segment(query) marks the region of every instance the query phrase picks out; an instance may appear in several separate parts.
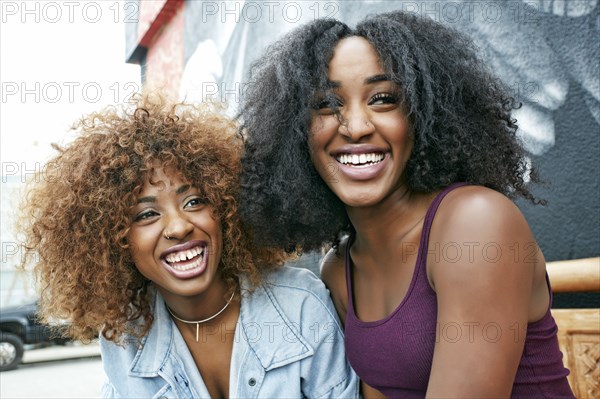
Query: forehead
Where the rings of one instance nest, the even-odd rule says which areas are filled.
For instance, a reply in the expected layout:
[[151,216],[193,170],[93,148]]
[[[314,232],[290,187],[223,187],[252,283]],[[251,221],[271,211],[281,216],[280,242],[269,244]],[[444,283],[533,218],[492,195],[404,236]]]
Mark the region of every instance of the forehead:
[[176,189],[181,186],[188,183],[180,172],[172,168],[166,168],[157,164],[148,172],[146,174],[143,181],[143,185],[141,190],[140,195],[154,191],[160,191],[171,188]]
[[329,79],[333,81],[340,81],[347,79],[363,78],[384,73],[377,54],[371,43],[362,37],[356,36],[351,36],[340,40],[334,49],[334,53],[329,65]]

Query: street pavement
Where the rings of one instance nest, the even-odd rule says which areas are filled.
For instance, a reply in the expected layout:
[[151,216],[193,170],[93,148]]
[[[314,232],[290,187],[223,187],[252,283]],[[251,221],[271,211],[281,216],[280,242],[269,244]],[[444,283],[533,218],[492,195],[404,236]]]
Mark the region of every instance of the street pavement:
[[73,343],[63,346],[55,346],[25,351],[23,362],[17,369],[0,373],[0,399],[25,398],[98,398],[105,375],[102,367],[99,348],[97,343],[86,345]]

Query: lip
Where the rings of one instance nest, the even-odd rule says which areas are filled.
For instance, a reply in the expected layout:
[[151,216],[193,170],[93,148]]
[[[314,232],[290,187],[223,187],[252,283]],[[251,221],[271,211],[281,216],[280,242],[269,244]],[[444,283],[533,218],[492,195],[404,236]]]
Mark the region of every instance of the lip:
[[369,180],[375,178],[382,172],[386,165],[389,161],[389,154],[385,153],[383,160],[377,163],[372,165],[359,167],[347,165],[340,163],[336,161],[339,171],[348,178],[352,180],[361,180],[359,181]]
[[[164,251],[160,256],[162,266],[173,276],[180,279],[187,279],[199,276],[206,270],[209,258],[208,243],[203,240],[193,240],[185,243],[173,246]],[[190,249],[199,246],[204,248],[204,249],[202,262],[198,266],[188,270],[179,270],[172,267],[166,260],[166,256],[172,253]]]
[[[363,181],[375,178],[382,172],[386,165],[390,160],[390,155],[388,150],[383,148],[371,145],[345,145],[331,152],[331,156],[333,157],[335,162],[338,167],[338,171],[346,177],[351,180]],[[370,153],[384,153],[384,158],[380,162],[367,166],[357,167],[348,165],[338,162],[337,157],[344,154],[367,154]]]

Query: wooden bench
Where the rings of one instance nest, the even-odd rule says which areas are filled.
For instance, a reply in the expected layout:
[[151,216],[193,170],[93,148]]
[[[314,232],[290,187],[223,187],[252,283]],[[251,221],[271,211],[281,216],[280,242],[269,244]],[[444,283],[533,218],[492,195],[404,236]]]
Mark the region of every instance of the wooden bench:
[[[552,314],[558,326],[558,338],[565,366],[570,370],[569,382],[577,398],[600,398],[600,304],[595,304],[599,308],[585,309],[552,309]],[[548,262],[547,268],[551,283],[553,293],[576,292],[600,292],[600,257],[568,261]]]

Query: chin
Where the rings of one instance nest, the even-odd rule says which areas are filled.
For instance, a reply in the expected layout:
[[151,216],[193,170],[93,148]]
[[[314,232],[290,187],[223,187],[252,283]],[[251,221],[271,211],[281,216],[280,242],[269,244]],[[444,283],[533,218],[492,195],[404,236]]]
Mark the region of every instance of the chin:
[[372,193],[344,193],[336,194],[341,201],[348,207],[358,208],[365,207],[373,206],[382,201],[382,197],[375,195],[371,192]]

